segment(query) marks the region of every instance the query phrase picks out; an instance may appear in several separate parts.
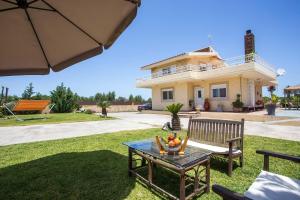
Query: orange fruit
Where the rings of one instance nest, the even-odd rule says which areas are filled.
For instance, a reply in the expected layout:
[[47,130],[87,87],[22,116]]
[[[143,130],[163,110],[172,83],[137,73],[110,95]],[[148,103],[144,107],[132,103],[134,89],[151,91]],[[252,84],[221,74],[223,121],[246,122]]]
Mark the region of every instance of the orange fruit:
[[168,140],[170,141],[174,139],[174,135],[171,133],[169,133],[168,136]]
[[178,138],[174,139],[174,141],[175,145],[179,145],[181,142],[182,141]]
[[169,143],[170,148],[171,147],[174,147],[175,145],[175,143],[172,139]]

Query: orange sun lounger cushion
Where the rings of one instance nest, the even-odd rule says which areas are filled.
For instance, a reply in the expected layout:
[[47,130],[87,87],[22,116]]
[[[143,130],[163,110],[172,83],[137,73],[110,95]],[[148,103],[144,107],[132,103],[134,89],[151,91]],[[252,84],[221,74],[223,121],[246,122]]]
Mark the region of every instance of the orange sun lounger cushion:
[[50,100],[19,100],[16,104],[13,110],[14,111],[41,111],[45,109],[50,103]]

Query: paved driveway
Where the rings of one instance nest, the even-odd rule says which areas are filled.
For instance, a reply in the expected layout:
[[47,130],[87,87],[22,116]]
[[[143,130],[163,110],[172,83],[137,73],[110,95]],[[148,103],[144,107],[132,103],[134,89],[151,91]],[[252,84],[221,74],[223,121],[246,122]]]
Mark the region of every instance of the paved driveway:
[[[292,126],[285,126],[275,125],[271,123],[273,122],[260,122],[246,121],[245,126],[245,134],[250,135],[254,135],[268,137],[283,139],[290,140],[300,141],[300,127]],[[156,125],[161,127],[164,122],[169,121],[170,121],[170,116],[166,115],[151,114],[131,113],[114,113],[113,115],[124,120],[138,123],[142,123]],[[183,127],[187,129],[188,123],[188,118],[181,118],[181,123]],[[293,119],[296,120],[300,120],[300,119]],[[283,120],[286,121],[288,120]],[[275,121],[278,122],[280,121]]]
[[[0,127],[0,146],[14,144],[48,140],[67,138],[114,132],[125,130],[146,129],[148,128],[161,127],[163,123],[170,120],[170,116],[166,115],[152,114],[129,113],[123,112],[125,113],[111,113],[110,115],[119,119],[91,122],[82,122],[58,124],[24,126],[12,127]],[[300,141],[300,127],[281,126],[260,122],[246,122],[245,129],[245,134],[254,135]],[[188,120],[187,118],[182,118],[181,122],[184,128],[187,128]]]

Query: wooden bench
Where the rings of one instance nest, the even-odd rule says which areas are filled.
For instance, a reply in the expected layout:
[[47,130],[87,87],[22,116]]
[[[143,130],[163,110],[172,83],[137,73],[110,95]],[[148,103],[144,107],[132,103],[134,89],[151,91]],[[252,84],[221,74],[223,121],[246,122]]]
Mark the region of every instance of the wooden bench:
[[231,176],[232,174],[233,161],[235,158],[239,158],[240,166],[243,167],[243,148],[244,126],[244,118],[240,121],[219,120],[211,119],[194,119],[190,118],[188,126],[188,132],[187,134],[189,138],[188,145],[193,146],[200,148],[209,150],[213,152],[213,156],[219,156],[228,159],[228,175]]

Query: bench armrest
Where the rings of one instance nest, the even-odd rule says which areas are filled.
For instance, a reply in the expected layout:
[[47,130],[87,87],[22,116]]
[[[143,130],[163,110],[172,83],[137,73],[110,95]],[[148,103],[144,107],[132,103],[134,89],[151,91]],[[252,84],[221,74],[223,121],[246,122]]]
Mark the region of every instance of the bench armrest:
[[217,194],[223,198],[225,200],[246,200],[246,199],[243,195],[232,191],[220,185],[215,184],[212,186],[212,190]]
[[242,137],[235,137],[237,138],[232,138],[225,141],[228,143],[229,147],[229,157],[232,157],[233,153],[233,146],[234,142],[239,141],[243,140],[242,139]]
[[298,163],[300,163],[300,157],[298,156],[294,156],[280,153],[274,152],[263,150],[257,150],[256,153],[259,154],[263,154],[264,156],[264,165],[263,169],[266,171],[269,171],[269,156],[278,158],[287,160],[292,161]]
[[242,139],[242,137],[235,137],[237,138],[232,138],[225,141],[229,143],[231,142],[234,142]]

